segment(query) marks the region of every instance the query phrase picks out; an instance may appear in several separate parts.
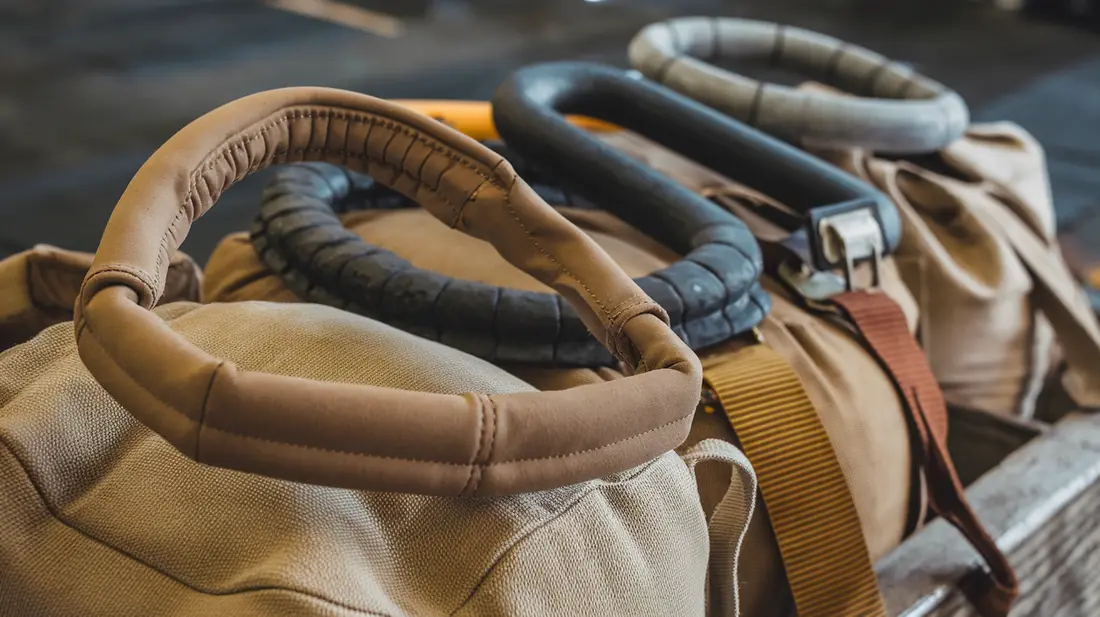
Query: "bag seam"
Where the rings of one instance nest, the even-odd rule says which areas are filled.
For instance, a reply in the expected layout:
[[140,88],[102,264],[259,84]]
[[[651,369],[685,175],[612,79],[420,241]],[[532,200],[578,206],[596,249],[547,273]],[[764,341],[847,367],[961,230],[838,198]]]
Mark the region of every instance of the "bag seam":
[[[610,482],[603,479],[592,482],[587,489],[576,496],[573,501],[565,506],[560,510],[546,518],[537,520],[527,528],[513,536],[512,541],[502,549],[475,584],[471,588],[468,596],[462,603],[449,613],[449,617],[453,617],[466,608],[473,599],[477,597],[483,586],[505,558],[540,531],[554,524],[570,511],[593,495],[606,488],[623,486],[648,476],[656,467],[662,456],[648,462],[640,469],[636,469],[631,475],[618,481]],[[678,455],[676,460],[683,462]]]
[[55,505],[50,502],[25,463],[18,454],[7,438],[0,436],[0,446],[9,453],[28,481],[49,517],[66,528],[86,539],[143,566],[149,570],[182,586],[187,589],[205,596],[226,597],[249,593],[282,592],[303,596],[363,615],[371,617],[396,617],[390,614],[356,607],[330,598],[303,590],[273,585],[267,585],[222,591],[204,589],[177,576],[165,571],[137,556],[100,538],[72,522],[62,515]]

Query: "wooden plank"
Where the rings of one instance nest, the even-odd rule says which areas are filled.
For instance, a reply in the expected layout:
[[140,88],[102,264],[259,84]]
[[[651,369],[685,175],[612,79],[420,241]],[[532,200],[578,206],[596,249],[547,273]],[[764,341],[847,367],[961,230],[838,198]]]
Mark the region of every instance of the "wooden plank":
[[[1021,594],[1013,615],[1094,615],[1100,610],[1100,577],[1094,575],[1100,560],[1100,517],[1094,515],[1100,505],[1100,417],[1075,415],[1062,420],[1048,432],[1007,457],[1002,464],[973,484],[967,492],[972,504],[1013,564],[1021,581]],[[952,617],[977,616],[958,589],[958,582],[978,568],[978,556],[945,522],[934,521],[877,564],[879,581],[892,614],[908,617]]]

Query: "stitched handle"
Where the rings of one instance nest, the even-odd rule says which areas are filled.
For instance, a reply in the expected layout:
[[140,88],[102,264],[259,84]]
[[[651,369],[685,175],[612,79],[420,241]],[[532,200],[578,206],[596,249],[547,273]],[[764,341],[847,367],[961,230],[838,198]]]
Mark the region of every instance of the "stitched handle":
[[[323,88],[288,88],[245,97],[204,115],[177,133],[142,166],[115,208],[77,302],[75,325],[80,356],[93,376],[124,408],[187,455],[203,463],[297,481],[353,488],[442,495],[497,494],[538,490],[591,479],[636,466],[678,445],[686,436],[702,382],[698,360],[667,326],[666,316],[595,243],[538,198],[503,159],[480,144],[423,115],[369,96]],[[163,290],[166,265],[191,226],[231,184],[271,164],[300,160],[346,164],[409,196],[446,223],[493,244],[505,259],[561,293],[576,309],[587,327],[637,374],[626,379],[558,392],[452,396],[359,385],[325,383],[238,370],[232,363],[200,351],[148,310]]]
[[[633,66],[651,79],[765,131],[808,147],[861,147],[888,153],[913,153],[937,151],[962,136],[970,120],[967,105],[956,92],[874,52],[819,33],[795,27],[748,19],[698,17],[675,19],[646,26],[631,42],[628,53]],[[872,98],[856,98],[798,89],[759,81],[713,66],[709,61],[758,59],[783,68],[796,70],[856,94]]]
[[[676,226],[685,230],[677,236],[690,238],[706,227],[724,227],[724,237],[743,248],[759,272],[761,257],[750,232],[726,211],[673,180],[566,122],[561,114],[578,113],[610,122],[646,137],[725,176],[742,182],[803,214],[821,206],[860,200],[872,204],[884,231],[886,252],[893,252],[900,239],[900,219],[890,199],[867,184],[806,153],[648,80],[633,78],[624,71],[591,63],[551,63],[527,67],[512,74],[497,90],[492,100],[496,127],[507,143],[532,163],[555,173],[564,186],[599,204],[622,204],[616,214],[639,229]],[[692,246],[669,246],[680,253],[688,253]]]

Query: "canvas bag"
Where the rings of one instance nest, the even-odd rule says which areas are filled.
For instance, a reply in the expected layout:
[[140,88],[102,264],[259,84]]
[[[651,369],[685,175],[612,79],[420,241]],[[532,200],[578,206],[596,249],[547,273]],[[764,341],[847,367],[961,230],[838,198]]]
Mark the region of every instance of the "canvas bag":
[[1079,408],[1100,407],[1100,329],[1083,293],[1064,262],[1055,235],[1053,209],[1042,149],[1024,129],[1010,123],[973,124],[963,137],[929,157],[895,160],[880,158],[862,149],[822,152],[824,158],[882,188],[893,197],[906,221],[905,234],[898,258],[903,278],[922,306],[920,338],[950,402],[963,407],[1030,417],[1036,412],[1036,400],[1053,375]]
[[[691,473],[700,462],[733,466],[731,490],[709,513],[711,525],[726,531],[709,556],[733,571],[742,530],[751,513],[755,488],[750,466],[729,444],[707,441],[680,456],[665,452],[682,441],[699,395],[699,363],[663,322],[664,315],[587,239],[546,207],[499,157],[439,124],[377,99],[335,90],[300,88],[265,92],[230,103],[185,127],[143,166],[118,204],[76,299],[75,322],[54,325],[0,355],[0,591],[0,614],[150,614],[171,606],[174,614],[430,615],[443,614],[703,614],[709,533]],[[156,308],[172,258],[188,227],[235,181],[269,164],[302,159],[345,160],[416,198],[446,221],[493,241],[504,257],[575,301],[585,320],[621,354],[632,377],[563,393],[537,393],[531,386],[472,357],[347,313],[313,305],[173,303]],[[446,201],[459,203],[481,187],[480,199],[455,218]],[[414,162],[385,147],[401,138]],[[608,318],[601,306],[628,307]]]
[[[908,439],[903,416],[880,410],[901,408],[886,378],[872,379],[881,370],[846,333],[811,316],[780,295],[774,295],[770,312],[759,327],[764,340],[797,365],[811,398],[836,414],[822,416],[846,472],[863,524],[871,557],[878,558],[893,549],[905,535],[911,505],[923,511],[919,487],[912,502]],[[481,241],[459,241],[458,234],[416,210],[354,211],[341,216],[344,224],[366,242],[393,251],[425,269],[514,288],[542,291],[546,288],[496,257]],[[276,302],[302,302],[257,256],[246,231],[225,237],[214,252],[206,270],[206,292],[211,302],[232,302],[261,299]],[[749,527],[739,563],[741,615],[784,616],[791,610],[783,567],[764,509],[760,508]],[[606,212],[563,207],[558,210],[594,238],[630,276],[642,276],[676,261],[678,256]],[[613,369],[557,369],[505,364],[503,368],[542,389],[566,389],[623,377]],[[732,430],[722,416],[699,410],[686,446],[705,437],[722,438],[736,444]],[[750,344],[740,339],[708,350],[703,356],[704,365],[730,355]],[[700,468],[700,490],[706,490],[704,476],[720,486],[725,473],[720,469]],[[427,245],[454,247],[447,255],[422,249]],[[781,291],[766,280],[768,290]]]
[[[950,404],[998,413],[1032,416],[1037,396],[1051,369],[1053,319],[1060,344],[1070,346],[1063,384],[1078,405],[1093,408],[1100,399],[1100,332],[1063,261],[1054,238],[1052,203],[1041,147],[1023,129],[1007,123],[967,126],[966,106],[954,91],[876,53],[825,35],[785,25],[741,19],[688,18],[648,25],[630,44],[631,63],[649,77],[753,125],[801,145],[879,187],[893,198],[904,221],[904,235],[895,257],[906,284],[921,304],[920,339]],[[848,96],[818,85],[795,89],[754,80],[710,65],[710,59],[762,60],[799,71],[867,99]]]
[[[393,252],[416,267],[450,277],[529,291],[548,291],[545,287],[497,257],[487,245],[447,229],[418,209],[398,210],[367,201],[379,199],[366,188],[370,179],[350,177],[332,166],[296,166],[281,170],[266,190],[254,234],[235,234],[222,241],[207,267],[208,294],[212,301],[252,300],[341,302],[322,295],[324,270],[315,268],[327,258],[315,247],[337,243],[338,231],[320,231],[324,225],[314,206],[319,202],[328,203],[333,210],[344,211],[342,223],[370,246]],[[819,408],[853,490],[872,558],[880,557],[898,544],[909,526],[923,519],[919,482],[912,492],[907,432],[898,397],[876,363],[850,335],[795,306],[773,282],[773,310],[760,326],[765,341],[796,367],[814,404]],[[743,615],[782,615],[790,612],[790,599],[784,587],[784,568],[766,519],[758,516],[747,535],[740,570],[746,574],[741,589]],[[585,208],[559,208],[562,213],[588,232],[632,276],[641,277],[679,260],[678,255],[611,215],[585,203]],[[713,184],[698,179],[718,177],[644,140],[617,135],[606,140],[646,160],[645,152],[662,151],[653,158],[656,167],[697,191]],[[555,369],[504,362],[506,369],[543,389],[563,389],[622,377],[612,369]],[[687,444],[704,437],[736,438],[727,422],[711,412],[699,411]],[[736,340],[708,349],[703,362],[714,364],[745,349],[745,340]],[[912,315],[913,304],[887,261],[885,286],[905,302]],[[432,117],[440,116],[429,102],[418,106]],[[345,288],[345,301],[356,297],[354,289]],[[700,489],[706,502],[707,482],[700,478]],[[708,474],[719,487],[723,486],[720,474]],[[266,265],[257,257],[252,245],[264,253]],[[364,250],[342,242],[350,253]],[[584,198],[571,194],[570,203],[580,203]],[[675,165],[664,165],[672,157],[679,159]]]
[[[495,126],[512,149],[591,195],[612,199],[607,178],[628,179],[635,188],[620,216],[644,224],[637,206],[651,193],[667,199],[677,194],[629,164],[561,117],[564,112],[590,114],[646,136],[732,178],[740,178],[788,208],[759,208],[786,232],[777,238],[756,234],[765,255],[763,266],[790,285],[804,306],[837,321],[855,334],[882,366],[902,399],[920,471],[928,478],[929,509],[952,524],[981,555],[988,567],[965,585],[967,596],[984,617],[1004,617],[1020,591],[1013,569],[969,504],[948,448],[948,408],[927,358],[908,330],[904,313],[895,301],[874,287],[879,278],[873,268],[870,288],[858,280],[859,263],[879,264],[901,241],[901,219],[889,198],[864,182],[851,182],[820,162],[696,102],[626,72],[587,63],[552,63],[520,69],[502,83],[492,97]],[[725,409],[758,473],[765,505],[770,504],[793,595],[801,613],[832,614],[845,609],[827,589],[852,589],[854,571],[869,572],[866,556],[847,555],[841,564],[840,552],[802,537],[794,541],[816,496],[800,493],[794,474],[820,475],[831,469],[833,504],[819,503],[809,511],[829,512],[833,522],[847,521],[845,535],[859,537],[854,508],[843,496],[843,477],[824,438],[810,446],[811,435],[825,436],[823,427],[788,362],[756,345],[751,362],[742,354],[704,371],[704,379]],[[863,615],[885,611],[874,599],[874,584],[862,584],[859,605],[847,607]],[[778,452],[792,452],[791,443],[799,443],[803,470],[787,471],[788,462]],[[680,218],[702,208],[694,206],[675,212]],[[824,564],[821,555],[835,556],[839,562]],[[755,379],[768,387],[747,387]],[[812,431],[789,428],[816,426]],[[835,544],[852,546],[856,540]]]
[[[0,306],[0,351],[31,339],[40,331],[53,324],[71,320],[76,293],[93,259],[93,255],[46,245],[39,245],[0,261]],[[198,265],[186,254],[180,252],[173,256],[167,272],[162,303],[181,301],[201,301],[202,272]]]

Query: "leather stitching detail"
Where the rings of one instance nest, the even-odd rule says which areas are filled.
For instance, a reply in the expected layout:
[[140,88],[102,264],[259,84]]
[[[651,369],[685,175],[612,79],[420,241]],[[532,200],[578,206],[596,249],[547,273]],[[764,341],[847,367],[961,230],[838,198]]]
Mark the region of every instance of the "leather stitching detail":
[[[319,451],[379,460],[393,460],[411,463],[433,465],[442,465],[454,467],[468,467],[470,463],[465,463],[382,455],[294,443],[249,435],[212,426],[207,424],[205,429],[242,439],[313,451]],[[638,439],[646,435],[665,431],[693,416],[695,412],[694,407],[690,413],[676,418],[651,429],[599,446],[560,454],[538,457],[520,458],[498,461],[490,461],[480,466],[486,469],[510,464],[564,459],[596,452]]]
[[488,413],[488,419],[492,428],[487,430],[489,437],[484,458],[482,463],[478,465],[479,472],[476,480],[470,491],[470,495],[476,495],[485,471],[492,462],[493,455],[497,432],[499,424],[499,419],[495,401],[491,396],[487,394],[483,395]]
[[111,263],[98,267],[86,277],[80,291],[80,297],[83,298],[85,289],[90,283],[104,273],[112,273],[128,275],[138,280],[143,286],[145,291],[155,302],[156,298],[156,288],[150,280],[147,273],[140,269],[124,264]]
[[[607,332],[607,345],[612,348],[614,353],[622,361],[631,363],[636,362],[635,358],[641,359],[641,353],[629,338],[624,336],[623,330],[627,322],[641,314],[654,314],[663,319],[667,323],[664,310],[657,304],[647,299],[630,298],[617,308],[613,310],[609,318],[610,322]],[[626,349],[622,348],[625,337]],[[625,313],[626,319],[619,320]],[[638,307],[645,307],[640,310],[634,311]],[[627,351],[630,355],[629,358],[625,357]]]
[[610,319],[610,314],[608,309],[589,287],[559,261],[555,256],[550,253],[535,239],[533,234],[520,218],[511,201],[511,189],[505,195],[504,203],[509,213],[525,233],[531,243],[539,252],[553,263],[558,266],[559,271],[566,275],[583,288],[588,295],[599,307],[607,318]]
[[466,482],[460,494],[464,496],[469,494],[474,489],[471,489],[475,482],[474,476],[478,468],[477,463],[484,445],[485,405],[480,395],[475,393],[471,398],[478,405],[478,427],[476,432],[478,436],[477,448],[469,464],[469,474]]
[[469,197],[455,210],[455,217],[450,226],[456,229],[460,229],[461,219],[467,205],[476,201],[479,194],[489,181],[483,180],[471,193]]
[[[317,110],[287,109],[279,117],[250,133],[236,136],[209,154],[204,162],[191,174],[187,191],[168,231],[162,236],[157,263],[157,273],[159,274],[164,255],[168,253],[167,244],[169,236],[183,214],[184,208],[194,194],[199,178],[211,170],[231,152],[238,149],[248,153],[246,145],[264,137],[273,129],[281,125],[288,125],[291,120],[322,118],[344,120],[349,127],[353,124],[366,124],[372,127],[380,126],[406,135],[437,153],[442,154],[473,171],[479,176],[493,183],[492,179],[468,159],[458,154],[455,150],[448,148],[401,123],[367,112],[343,112],[328,110]],[[288,152],[276,152],[266,156],[258,163],[253,163],[245,170],[234,169],[235,181],[286,156]],[[346,159],[350,157],[365,159],[380,163],[385,162],[366,155],[355,155],[350,153],[346,139],[343,148],[332,150],[325,148],[303,148],[292,152],[305,152],[312,151],[344,154]],[[210,194],[211,200],[215,202],[218,196]],[[422,184],[418,179],[409,175],[410,179]],[[441,195],[437,195],[446,203],[451,204]],[[159,277],[154,288],[159,287]],[[404,175],[409,172],[400,170]]]

